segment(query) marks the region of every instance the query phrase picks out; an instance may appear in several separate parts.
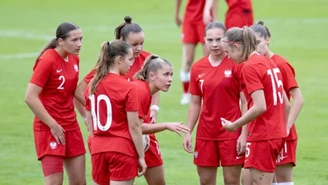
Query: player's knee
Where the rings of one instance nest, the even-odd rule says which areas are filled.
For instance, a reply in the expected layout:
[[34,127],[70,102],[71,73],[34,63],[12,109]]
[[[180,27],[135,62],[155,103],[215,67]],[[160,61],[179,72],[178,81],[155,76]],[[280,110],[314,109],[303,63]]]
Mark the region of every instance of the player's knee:
[[224,181],[225,185],[239,185],[240,183],[239,184],[240,180],[240,177],[236,174],[230,173],[232,174],[225,174],[224,179]]
[[86,185],[86,180],[82,178],[82,179],[77,178],[75,179],[70,179],[69,182],[70,180],[69,184],[72,185]]
[[215,185],[216,184],[215,180],[216,179],[208,176],[206,177],[201,177],[200,180],[200,185]]

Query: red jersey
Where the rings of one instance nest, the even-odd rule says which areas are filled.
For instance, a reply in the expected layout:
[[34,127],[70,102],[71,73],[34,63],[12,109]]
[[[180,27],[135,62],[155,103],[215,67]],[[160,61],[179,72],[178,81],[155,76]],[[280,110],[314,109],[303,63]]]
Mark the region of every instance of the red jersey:
[[253,103],[252,99],[250,95],[257,90],[263,90],[265,98],[266,104],[266,111],[259,116],[254,120],[248,123],[248,141],[255,141],[275,139],[282,138],[286,138],[286,123],[285,110],[283,100],[283,92],[282,75],[279,70],[275,63],[270,59],[265,57],[258,54],[253,54],[249,59],[244,65],[241,71],[243,76],[246,88],[245,90],[245,94],[248,101],[248,108],[252,107]]
[[[96,89],[96,93],[86,97],[86,103],[85,108],[87,111],[91,111],[93,121],[93,132],[94,136],[91,141],[91,150],[92,154],[110,151],[118,152],[135,157],[137,155],[133,141],[129,131],[127,116],[127,112],[138,111],[138,107],[137,90],[133,85],[122,76],[111,73],[110,72],[104,79],[99,82]],[[84,91],[89,93],[89,87]]]
[[[290,96],[289,91],[294,88],[298,88],[298,84],[295,78],[295,71],[293,67],[289,64],[287,60],[282,57],[278,55],[274,54],[271,58],[276,64],[280,70],[281,73],[283,77],[283,83],[284,89],[289,100],[290,98]],[[287,140],[292,140],[297,139],[297,134],[296,130],[295,125],[293,125],[287,138]]]
[[251,0],[226,0],[228,7],[229,11],[232,10],[242,10],[246,11],[244,10],[250,10],[251,12],[252,8],[252,4]]
[[[140,71],[143,66],[144,63],[146,58],[151,54],[145,51],[142,51],[138,57],[134,59],[133,65],[131,67],[129,71],[124,77],[130,81],[133,81],[133,76],[139,71]],[[91,81],[94,76],[96,71],[94,67],[83,79],[87,84]]]
[[[32,76],[29,82],[42,88],[39,98],[47,111],[66,131],[71,130],[80,129],[77,121],[73,103],[74,93],[77,85],[79,72],[79,57],[76,55],[68,55],[68,60],[66,61],[53,49],[48,49],[42,54],[36,63],[33,69],[34,71]],[[34,119],[34,130],[40,131],[49,129],[49,127],[45,124],[36,116]]]
[[203,12],[206,0],[188,0],[185,11],[184,16],[183,22],[186,23],[196,23],[203,22]]
[[241,128],[234,132],[225,131],[221,124],[221,117],[225,118],[231,121],[234,121],[239,118],[241,114],[239,102],[241,89],[239,83],[238,74],[238,70],[236,70],[236,64],[226,56],[219,65],[215,67],[209,62],[208,57],[204,57],[191,66],[190,90],[189,90],[192,95],[196,95],[201,97],[203,102],[196,135],[196,139],[211,140],[224,140],[235,139],[239,137]]
[[[138,90],[139,109],[138,113],[140,119],[143,119],[144,123],[149,123],[149,125],[151,120],[150,117],[150,108],[152,100],[152,96],[150,90],[148,82],[139,80],[136,80],[132,82]],[[155,134],[149,134],[150,139],[154,141],[157,141]]]

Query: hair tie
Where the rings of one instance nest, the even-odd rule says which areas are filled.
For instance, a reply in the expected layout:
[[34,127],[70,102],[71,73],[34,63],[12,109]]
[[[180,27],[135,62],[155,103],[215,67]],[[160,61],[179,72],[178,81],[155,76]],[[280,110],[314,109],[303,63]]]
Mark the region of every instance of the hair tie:
[[110,46],[111,42],[112,41],[107,41],[107,45]]

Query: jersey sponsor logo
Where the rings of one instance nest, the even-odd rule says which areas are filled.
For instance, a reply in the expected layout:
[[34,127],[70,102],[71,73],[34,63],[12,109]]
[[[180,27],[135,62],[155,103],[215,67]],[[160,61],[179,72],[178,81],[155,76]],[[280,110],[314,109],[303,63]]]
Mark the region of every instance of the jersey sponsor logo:
[[78,70],[78,65],[77,66],[75,63],[74,68],[77,73],[79,69]]
[[206,74],[207,73],[202,73],[204,74],[199,74],[198,77],[200,78]]
[[194,154],[194,158],[196,158],[197,160],[198,156],[198,151],[195,151]]
[[51,141],[49,145],[52,150],[53,150],[57,148],[57,143],[53,141],[52,142]]
[[63,70],[61,69],[57,69],[56,72],[59,73]]
[[232,74],[231,70],[225,70],[224,72],[224,76],[227,77],[231,77]]

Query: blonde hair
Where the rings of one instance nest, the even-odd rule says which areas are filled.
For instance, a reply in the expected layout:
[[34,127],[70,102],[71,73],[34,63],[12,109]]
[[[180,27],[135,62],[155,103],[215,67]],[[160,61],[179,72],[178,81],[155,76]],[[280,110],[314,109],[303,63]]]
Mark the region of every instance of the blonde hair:
[[157,72],[158,70],[163,68],[163,64],[165,64],[171,66],[172,66],[171,63],[164,59],[156,55],[154,55],[152,54],[147,57],[141,70],[134,75],[134,79],[145,81],[148,80],[149,74],[151,72]]
[[227,39],[231,44],[231,45],[234,43],[238,43],[242,45],[243,46],[242,49],[243,49],[242,58],[245,60],[247,60],[249,56],[252,52],[256,50],[256,44],[257,46],[256,40],[256,36],[254,31],[250,28],[246,26],[242,27],[244,28],[240,28],[234,27],[228,30],[224,35]]
[[89,92],[90,94],[94,94],[96,92],[96,88],[99,83],[109,72],[110,68],[115,62],[115,57],[120,56],[125,57],[128,53],[128,52],[131,47],[130,45],[123,41],[119,40],[114,40],[116,41],[108,42],[108,41],[103,43],[101,49],[97,63],[97,64],[95,68],[96,73],[94,77],[91,81],[90,84],[90,88]]

